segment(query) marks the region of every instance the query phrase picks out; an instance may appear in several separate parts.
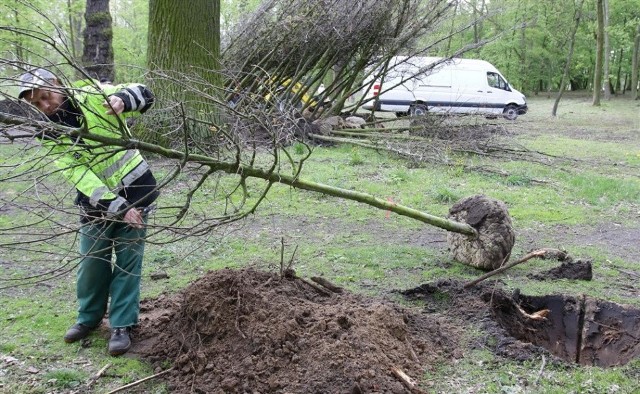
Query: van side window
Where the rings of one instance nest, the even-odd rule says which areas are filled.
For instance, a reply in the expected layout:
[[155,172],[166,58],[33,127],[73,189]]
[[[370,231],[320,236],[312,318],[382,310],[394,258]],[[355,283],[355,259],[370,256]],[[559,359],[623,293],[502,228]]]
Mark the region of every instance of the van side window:
[[498,74],[494,72],[487,72],[487,81],[489,86],[495,88],[503,90],[510,90],[506,81]]

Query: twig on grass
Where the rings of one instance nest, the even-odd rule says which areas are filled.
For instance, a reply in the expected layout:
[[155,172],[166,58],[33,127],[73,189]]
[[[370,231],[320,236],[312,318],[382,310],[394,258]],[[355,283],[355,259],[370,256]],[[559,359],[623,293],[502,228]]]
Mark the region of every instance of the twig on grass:
[[512,263],[510,263],[497,269],[487,273],[476,279],[472,281],[465,283],[463,287],[466,289],[474,286],[480,282],[499,273],[503,272],[512,267],[527,261],[533,258],[546,256],[548,254],[556,254],[560,252],[559,250],[555,249],[541,249],[529,253],[522,258]]
[[640,274],[639,274],[635,272],[623,269],[617,267],[613,267],[613,268],[622,273],[631,276],[632,278],[639,279],[640,279]]
[[139,380],[118,388],[111,391],[106,394],[114,394],[121,391],[134,387],[149,380],[156,378],[169,372],[174,368],[170,368],[168,369],[160,372],[149,376]]
[[542,364],[539,371],[537,376],[534,382],[534,386],[536,386],[543,373],[544,369],[546,365],[546,359],[543,353],[542,358]]
[[112,365],[111,363],[107,363],[104,367],[99,370],[95,375],[90,378],[86,385],[87,389],[89,389],[96,383],[98,379],[102,377],[107,369]]

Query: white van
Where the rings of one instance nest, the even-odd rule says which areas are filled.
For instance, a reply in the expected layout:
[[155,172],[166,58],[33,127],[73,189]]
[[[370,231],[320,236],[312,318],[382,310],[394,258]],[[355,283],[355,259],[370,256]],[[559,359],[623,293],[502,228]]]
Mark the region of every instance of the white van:
[[498,70],[487,61],[471,59],[446,59],[434,57],[412,57],[396,56],[389,61],[388,71],[384,76],[374,82],[366,95],[365,100],[372,99],[364,104],[363,108],[370,110],[395,112],[398,116],[408,115],[415,116],[423,115],[427,112],[444,113],[479,114],[490,116],[503,116],[507,119],[512,120],[527,112],[526,98],[523,94],[512,88]]

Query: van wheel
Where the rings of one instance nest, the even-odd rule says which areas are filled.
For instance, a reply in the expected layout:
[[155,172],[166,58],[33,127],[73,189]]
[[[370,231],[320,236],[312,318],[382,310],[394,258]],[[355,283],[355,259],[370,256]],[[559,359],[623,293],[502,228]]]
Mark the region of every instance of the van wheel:
[[410,116],[425,116],[427,113],[427,106],[423,104],[412,104],[410,107],[408,112]]
[[512,105],[507,105],[509,106],[506,106],[503,112],[503,116],[505,119],[513,121],[514,120],[518,117],[518,112],[517,107]]

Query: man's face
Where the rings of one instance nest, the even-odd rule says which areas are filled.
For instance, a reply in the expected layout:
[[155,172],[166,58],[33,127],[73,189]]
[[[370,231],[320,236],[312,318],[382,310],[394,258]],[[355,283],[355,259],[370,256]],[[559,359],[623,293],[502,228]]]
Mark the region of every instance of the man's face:
[[58,110],[65,100],[65,96],[57,89],[53,88],[37,88],[23,95],[23,99],[35,106],[46,115],[50,116]]

